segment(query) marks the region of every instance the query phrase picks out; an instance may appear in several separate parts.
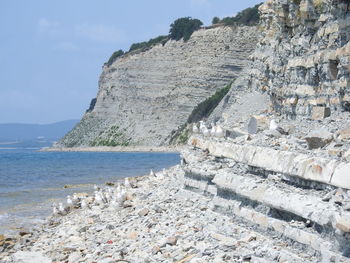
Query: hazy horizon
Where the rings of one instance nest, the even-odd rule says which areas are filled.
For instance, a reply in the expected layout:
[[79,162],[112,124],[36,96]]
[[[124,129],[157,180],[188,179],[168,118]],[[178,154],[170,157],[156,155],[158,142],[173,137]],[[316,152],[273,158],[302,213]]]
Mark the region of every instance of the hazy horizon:
[[0,112],[0,123],[32,123],[45,124],[74,119],[80,119],[97,93],[98,83],[102,65],[106,62],[113,52],[119,49],[128,50],[132,43],[144,41],[157,36],[167,34],[169,30],[169,25],[177,18],[189,16],[202,20],[205,25],[210,25],[214,16],[222,17],[235,15],[237,12],[261,2],[253,0],[248,1],[210,0],[191,0],[169,1],[154,0],[146,1],[118,1],[108,0],[101,2],[86,0],[69,1],[65,0],[56,2],[40,0],[29,1],[22,0],[4,1],[0,13],[0,25],[2,37],[0,44]]

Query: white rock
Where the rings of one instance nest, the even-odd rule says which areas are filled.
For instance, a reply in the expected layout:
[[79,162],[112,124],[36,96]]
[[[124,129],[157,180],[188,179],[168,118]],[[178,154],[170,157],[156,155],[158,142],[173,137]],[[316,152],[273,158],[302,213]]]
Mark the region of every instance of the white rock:
[[12,255],[12,260],[17,263],[52,263],[52,260],[41,253],[39,252],[31,252],[19,251]]

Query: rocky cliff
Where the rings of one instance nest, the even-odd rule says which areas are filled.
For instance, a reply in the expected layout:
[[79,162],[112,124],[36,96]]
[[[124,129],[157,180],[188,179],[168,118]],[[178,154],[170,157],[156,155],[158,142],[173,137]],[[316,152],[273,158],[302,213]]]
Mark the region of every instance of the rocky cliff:
[[91,104],[90,108],[78,125],[59,142],[59,146],[72,147],[76,146],[119,145],[149,145],[154,146],[168,144],[172,134],[182,125],[186,123],[188,117],[196,106],[198,104],[224,87],[240,74],[241,70],[246,66],[249,56],[255,47],[257,36],[255,27],[227,27],[219,26],[214,28],[204,29],[195,32],[187,42],[170,40],[164,45],[160,44],[146,51],[137,51],[129,53],[119,58],[110,66],[105,65],[99,81],[99,89],[96,100]]
[[310,115],[316,106],[328,107],[333,111],[346,106],[349,100],[350,41],[350,22],[349,1],[339,0],[320,0],[284,1],[270,0],[260,7],[262,19],[260,29],[264,34],[257,48],[252,56],[254,63],[254,68],[251,72],[251,84],[261,90],[268,92],[272,100],[274,109],[293,118],[299,115]]
[[276,0],[268,0],[260,7],[261,19],[259,27],[261,34],[257,47],[251,57],[251,63],[242,76],[233,86],[230,93],[215,112],[215,117],[221,116],[223,112],[226,122],[235,121],[234,116],[237,91],[242,91],[246,96],[250,91],[263,93],[268,96],[271,103],[271,110],[286,116],[290,119],[311,116],[316,111],[324,110],[326,115],[337,110],[349,110],[350,50],[350,18],[349,1],[339,0],[290,0],[286,1]]

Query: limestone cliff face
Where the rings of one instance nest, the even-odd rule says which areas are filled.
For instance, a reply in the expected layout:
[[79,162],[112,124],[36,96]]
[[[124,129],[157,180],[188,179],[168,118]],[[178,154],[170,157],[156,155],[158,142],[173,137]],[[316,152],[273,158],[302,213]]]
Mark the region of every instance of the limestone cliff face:
[[310,115],[314,106],[326,106],[334,110],[338,109],[349,99],[350,61],[350,18],[349,1],[339,0],[270,0],[260,7],[261,15],[261,24],[260,29],[263,34],[257,48],[252,56],[253,68],[250,73],[250,82],[253,87],[268,92],[272,100],[274,109],[294,118],[299,115]]
[[111,145],[147,145],[154,146],[163,145],[168,143],[172,133],[185,123],[188,117],[197,104],[214,94],[217,90],[222,88],[238,76],[247,63],[249,56],[255,48],[257,36],[255,27],[215,27],[194,32],[191,38],[186,42],[169,40],[164,46],[160,44],[147,51],[130,53],[119,58],[111,66],[104,66],[100,79],[97,97],[79,124],[58,143],[59,146],[73,147],[78,146]]
[[[220,118],[228,127],[235,126],[239,122],[242,111],[248,115],[255,114],[270,104],[270,108],[292,119],[313,115],[313,111],[322,107],[329,107],[331,111],[343,109],[349,110],[350,88],[350,10],[349,0],[268,0],[260,7],[261,19],[258,29],[261,33],[257,46],[250,58],[249,65],[235,82],[226,97],[215,110],[211,116],[214,120]],[[261,100],[266,104],[246,109],[241,107],[236,103],[243,99],[240,104],[245,105]]]

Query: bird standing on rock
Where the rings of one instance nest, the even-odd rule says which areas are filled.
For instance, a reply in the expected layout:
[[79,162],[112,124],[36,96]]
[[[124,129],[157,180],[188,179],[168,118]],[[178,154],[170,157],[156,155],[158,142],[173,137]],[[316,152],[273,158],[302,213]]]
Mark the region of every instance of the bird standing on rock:
[[224,135],[224,131],[220,125],[217,125],[216,127],[216,131],[215,133],[216,137],[221,138],[223,138],[225,134]]
[[124,181],[124,185],[126,188],[130,188],[130,186],[131,186],[128,178],[125,178]]
[[196,123],[194,125],[193,123],[192,132],[196,134],[199,133],[199,130]]
[[207,129],[207,128],[204,123],[204,121],[200,121],[200,125],[199,129],[200,133],[204,134],[204,130]]
[[53,203],[52,206],[52,211],[54,216],[58,215],[59,213],[56,203]]
[[270,122],[269,129],[272,130],[278,131],[279,133],[284,135],[288,135],[289,134],[285,131],[284,130],[282,127],[278,126],[278,125],[274,119],[273,118]]
[[210,132],[207,127],[204,127],[203,131],[203,135],[206,137],[210,136]]
[[66,215],[67,215],[69,209],[64,207],[63,204],[64,203],[59,203],[58,208],[58,214],[63,215],[61,216]]
[[212,127],[210,133],[211,136],[216,136],[216,127],[215,123],[212,123],[211,125]]
[[87,204],[85,200],[86,199],[82,199],[80,205],[81,209],[83,209],[87,208]]
[[73,202],[71,196],[69,195],[68,194],[67,199],[66,203],[67,201],[67,206],[71,207],[72,205],[73,207]]

